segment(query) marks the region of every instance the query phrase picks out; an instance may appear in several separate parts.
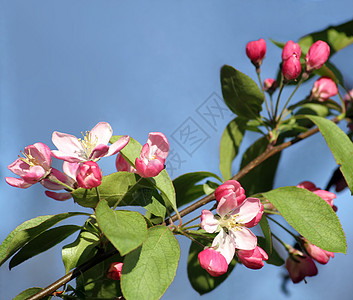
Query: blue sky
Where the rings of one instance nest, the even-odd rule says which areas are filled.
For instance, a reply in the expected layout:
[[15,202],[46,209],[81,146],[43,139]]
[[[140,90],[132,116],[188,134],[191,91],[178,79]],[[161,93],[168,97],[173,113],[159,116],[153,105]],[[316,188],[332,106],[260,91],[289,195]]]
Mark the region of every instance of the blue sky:
[[[234,115],[226,113],[214,123],[201,112],[212,101],[219,101],[221,94],[219,71],[222,65],[229,64],[256,79],[254,69],[245,55],[246,42],[263,37],[267,43],[267,54],[262,69],[262,78],[275,77],[282,52],[270,42],[270,38],[280,41],[295,40],[308,33],[352,19],[353,3],[347,0],[331,1],[286,0],[282,1],[138,1],[0,1],[0,123],[1,180],[0,184],[2,209],[0,240],[25,220],[41,215],[83,210],[70,201],[62,203],[46,198],[40,185],[21,190],[10,187],[4,181],[4,176],[12,176],[7,167],[25,146],[38,142],[47,143],[52,149],[51,135],[54,130],[79,135],[101,121],[110,122],[115,134],[128,134],[142,143],[146,141],[149,132],[160,131],[166,134],[173,150],[175,171],[170,170],[171,177],[194,171],[210,171],[219,175],[218,145],[224,128]],[[282,269],[267,265],[261,271],[253,271],[241,266],[235,269],[228,281],[210,294],[200,297],[192,289],[187,280],[186,263],[189,241],[181,238],[182,255],[176,279],[162,299],[210,299],[221,296],[226,299],[236,296],[247,299],[286,299],[280,290]],[[347,299],[352,290],[349,278],[353,265],[351,213],[353,206],[349,192],[343,192],[337,198],[338,214],[347,237],[348,255],[339,254],[325,266],[319,266],[319,275],[308,279],[308,284],[288,285],[291,295],[288,299]],[[316,135],[311,141],[305,141],[286,151],[282,157],[275,186],[296,185],[302,180],[311,180],[321,187],[325,186],[335,165],[333,158],[320,136]],[[59,246],[9,271],[6,264],[0,268],[0,299],[10,299],[28,287],[48,285],[64,274]],[[200,134],[203,139],[199,146],[188,150],[178,141],[177,134],[179,128],[191,123],[200,128]],[[349,87],[353,87],[351,46],[334,56],[333,61],[342,71]],[[114,172],[114,157],[99,161],[105,175]],[[301,100],[311,89],[311,83],[302,87],[295,99]],[[254,134],[247,134],[241,151],[258,137]],[[239,164],[237,159],[233,172],[237,171]],[[178,156],[183,163],[175,163]]]

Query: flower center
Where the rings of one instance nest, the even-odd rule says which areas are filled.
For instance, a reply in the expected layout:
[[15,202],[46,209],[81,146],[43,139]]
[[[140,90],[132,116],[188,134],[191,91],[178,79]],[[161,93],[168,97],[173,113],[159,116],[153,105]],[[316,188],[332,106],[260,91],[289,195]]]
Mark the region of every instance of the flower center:
[[84,136],[83,132],[81,132],[83,139],[80,138],[79,140],[81,144],[85,155],[88,160],[92,152],[96,146],[98,142],[98,140],[97,136],[94,136],[95,140],[91,139],[94,138],[91,136],[89,131],[86,131]]
[[20,158],[18,159],[20,159],[31,167],[38,165],[40,165],[40,164],[37,158],[33,157],[30,153],[30,149],[29,149],[27,154],[22,151],[20,152],[22,153],[24,157],[17,156]]
[[239,230],[238,226],[239,227],[243,227],[244,225],[242,224],[244,224],[243,220],[239,219],[239,214],[234,214],[228,219],[227,228],[230,229],[235,230]]

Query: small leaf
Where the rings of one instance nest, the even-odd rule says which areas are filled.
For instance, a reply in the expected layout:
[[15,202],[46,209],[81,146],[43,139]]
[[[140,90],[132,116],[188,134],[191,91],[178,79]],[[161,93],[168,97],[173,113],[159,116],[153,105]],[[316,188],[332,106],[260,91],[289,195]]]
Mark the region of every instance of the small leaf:
[[219,184],[209,180],[207,180],[206,183],[203,184],[203,189],[205,194],[208,195],[212,194],[217,189],[219,185]]
[[180,248],[178,243],[172,232],[166,226],[156,226],[148,229],[148,238],[141,246],[132,252],[126,255],[122,271],[121,282],[121,286],[124,297],[128,300],[141,299],[151,300],[158,299],[164,294],[166,290],[172,282],[175,276],[180,255]]
[[121,256],[123,256],[140,246],[147,237],[147,225],[144,218],[140,213],[131,211],[113,211],[105,200],[101,200],[96,207],[96,216],[98,225],[104,234],[119,252]]
[[[31,287],[33,288],[26,289],[26,290],[22,292],[14,298],[12,299],[15,300],[25,300],[34,295],[43,290],[43,288],[35,287]],[[40,299],[47,300],[53,298],[50,296],[48,296]]]
[[225,181],[232,177],[231,168],[232,163],[234,159],[238,153],[239,147],[241,143],[246,129],[246,125],[248,121],[247,119],[237,117],[230,122],[225,129],[222,135],[220,145],[220,170]]
[[215,174],[210,172],[193,172],[191,173],[187,173],[180,176],[174,179],[173,183],[175,188],[176,194],[176,199],[178,207],[185,205],[197,199],[205,194],[204,190],[202,185],[195,185],[200,181],[206,178],[211,177],[215,178],[222,182],[221,178]]
[[264,96],[261,91],[256,84],[251,78],[230,66],[224,65],[221,70],[221,81],[223,97],[226,104],[230,109],[233,112],[240,117],[248,119],[254,119],[258,118],[260,113],[262,109],[262,104],[264,100]]
[[307,190],[291,186],[287,187],[282,187],[263,194],[264,197],[272,203],[291,226],[300,234],[312,243],[326,251],[346,253],[346,242],[344,233],[339,220],[337,216],[329,204],[324,200],[315,194]]
[[259,223],[259,224],[264,235],[265,243],[263,248],[269,256],[272,254],[273,247],[272,240],[272,236],[270,228],[266,215],[263,215]]
[[313,121],[318,127],[321,133],[324,137],[326,142],[334,156],[336,163],[340,165],[340,169],[345,178],[345,179],[352,194],[353,192],[353,143],[348,137],[336,124],[331,121],[321,117],[307,115],[306,117]]
[[17,251],[30,241],[40,234],[64,219],[74,216],[81,215],[89,215],[85,213],[75,212],[70,213],[64,213],[56,215],[39,216],[39,217],[29,220],[25,222],[20,225],[14,230],[9,234],[0,246],[0,266]]

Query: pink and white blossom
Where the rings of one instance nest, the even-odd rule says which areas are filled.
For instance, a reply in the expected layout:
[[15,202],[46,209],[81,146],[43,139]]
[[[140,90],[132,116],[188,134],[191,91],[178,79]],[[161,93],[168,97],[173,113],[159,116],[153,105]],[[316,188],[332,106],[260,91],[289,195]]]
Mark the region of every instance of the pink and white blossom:
[[159,132],[153,132],[149,134],[147,142],[143,147],[139,157],[135,161],[135,167],[138,174],[144,178],[153,177],[157,176],[164,168],[165,160],[168,155],[169,151],[169,143],[165,135]]
[[334,96],[338,94],[338,89],[336,84],[331,78],[327,77],[322,77],[316,81],[315,82],[311,91],[311,96],[309,96],[313,99],[317,99],[317,100],[322,102],[328,100],[329,98]]
[[306,72],[310,72],[316,69],[320,69],[327,60],[330,54],[330,48],[328,44],[325,42],[320,40],[312,44],[307,54],[305,59],[306,61]]
[[35,144],[27,146],[22,154],[24,155],[24,157],[20,157],[7,167],[7,168],[21,178],[10,177],[6,177],[5,179],[7,183],[14,187],[23,188],[27,188],[32,185],[42,180],[50,174],[51,170],[51,151],[48,146],[42,143],[35,143]]
[[218,232],[218,234],[213,241],[212,248],[221,253],[226,258],[228,265],[235,254],[235,249],[246,250],[253,250],[257,245],[257,237],[247,228],[247,223],[251,223],[261,210],[261,203],[259,199],[255,198],[247,198],[241,205],[237,206],[236,199],[230,194],[222,198],[217,207],[217,215],[213,215],[211,211],[207,210],[203,210],[201,214],[201,228],[210,233]]
[[259,269],[263,267],[264,265],[264,261],[268,260],[268,255],[261,247],[257,246],[254,249],[250,250],[239,250],[237,251],[237,255],[239,259],[240,262],[248,268],[253,269]]
[[240,205],[245,199],[246,198],[244,189],[243,189],[238,181],[234,180],[228,180],[216,188],[215,193],[215,197],[218,203],[224,197],[230,195],[228,194],[232,194],[236,201],[236,205]]
[[202,268],[206,270],[211,276],[216,277],[220,276],[226,273],[228,269],[228,264],[224,256],[219,252],[211,248],[207,248],[199,253],[198,255],[198,259],[200,264]]
[[129,141],[129,136],[122,137],[110,146],[108,144],[113,132],[111,126],[105,122],[100,122],[90,131],[85,134],[82,140],[72,135],[55,131],[52,136],[52,143],[59,149],[51,151],[54,157],[70,162],[75,162],[96,161],[103,157],[113,155],[117,153],[127,145]]

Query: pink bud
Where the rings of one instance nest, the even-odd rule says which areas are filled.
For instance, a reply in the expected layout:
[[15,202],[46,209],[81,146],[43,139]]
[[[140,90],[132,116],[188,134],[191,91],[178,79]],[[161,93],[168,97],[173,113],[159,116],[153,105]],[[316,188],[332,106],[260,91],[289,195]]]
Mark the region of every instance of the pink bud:
[[321,264],[325,264],[329,261],[330,257],[334,258],[334,254],[333,252],[329,252],[320,248],[306,240],[305,240],[303,245],[308,254],[314,259]]
[[136,169],[131,166],[124,158],[121,154],[120,152],[119,152],[116,158],[116,167],[117,171],[122,171],[126,172],[135,173],[136,171]]
[[257,67],[259,67],[261,64],[263,59],[264,59],[266,52],[266,44],[265,40],[261,38],[260,40],[254,41],[249,42],[246,46],[246,53],[249,58],[253,64]]
[[316,42],[310,47],[310,48],[306,56],[306,71],[309,72],[316,69],[320,69],[327,60],[330,54],[330,48],[328,44],[325,42],[320,40]]
[[299,45],[300,44],[294,43],[294,42],[290,40],[285,45],[282,52],[282,59],[283,61],[287,60],[292,57],[294,57],[298,59],[300,59],[301,55],[301,49]]
[[294,56],[292,56],[285,60],[283,61],[282,70],[283,75],[286,80],[291,80],[295,79],[300,75],[301,71],[301,64],[299,59]]
[[199,253],[198,256],[199,262],[202,268],[206,270],[211,276],[216,277],[220,276],[226,273],[228,268],[228,264],[224,256],[220,253],[211,248],[207,248]]
[[294,283],[298,283],[302,280],[307,276],[313,276],[317,275],[318,271],[316,266],[313,260],[308,255],[304,255],[299,251],[295,249],[294,249],[290,252],[290,256],[287,258],[286,263],[286,269],[288,270],[290,277],[293,282]]
[[91,189],[100,185],[101,183],[102,178],[102,174],[97,163],[92,161],[86,161],[80,165],[77,171],[77,175],[76,179],[79,187],[87,189]]
[[268,260],[268,256],[266,252],[260,247],[256,245],[256,248],[252,250],[238,250],[237,253],[239,259],[241,263],[245,265],[247,268],[254,269],[259,269],[263,267],[264,265],[264,261]]
[[338,89],[336,84],[331,78],[327,77],[322,77],[316,81],[315,82],[311,92],[311,98],[316,99],[322,102],[329,99],[329,98],[334,96],[338,94]]
[[123,263],[119,262],[115,262],[111,264],[109,269],[107,275],[108,278],[114,280],[120,280],[121,278],[121,274],[123,266]]
[[352,102],[353,100],[353,89],[351,90],[346,94],[345,94],[343,99],[345,100],[343,101]]
[[264,90],[267,92],[271,95],[273,94],[276,89],[277,89],[278,85],[276,80],[271,78],[268,78],[264,80]]
[[246,198],[244,189],[243,189],[238,181],[234,180],[228,180],[218,187],[215,191],[215,197],[218,203],[224,197],[225,197],[232,193],[234,194],[237,204],[235,205],[240,205],[245,199]]

